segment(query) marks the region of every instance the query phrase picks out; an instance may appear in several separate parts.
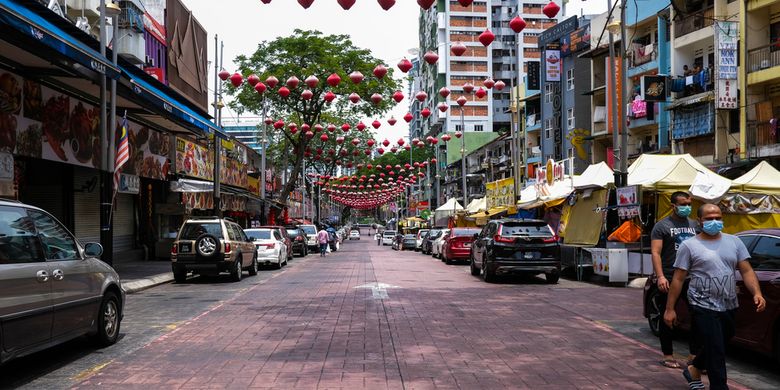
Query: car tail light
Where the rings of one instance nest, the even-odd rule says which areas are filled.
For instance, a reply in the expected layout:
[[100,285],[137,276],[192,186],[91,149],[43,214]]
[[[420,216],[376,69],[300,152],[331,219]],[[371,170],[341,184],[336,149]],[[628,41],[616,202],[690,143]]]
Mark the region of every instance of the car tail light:
[[553,237],[546,238],[542,241],[545,243],[554,243],[558,241],[558,238],[555,236],[551,236]]
[[502,236],[503,225],[500,225],[496,235],[494,236],[494,240],[495,242],[506,243],[512,243],[514,242],[514,238],[506,237]]
[[173,246],[172,245],[171,254],[176,255],[178,251],[178,246],[179,245],[175,244]]
[[225,252],[227,253],[231,252],[231,244],[227,243],[225,243]]
[[303,241],[303,237],[302,236],[298,236],[297,238],[296,236],[296,241]]
[[275,243],[268,243],[270,244],[265,244],[265,245],[268,249],[272,249],[275,248]]

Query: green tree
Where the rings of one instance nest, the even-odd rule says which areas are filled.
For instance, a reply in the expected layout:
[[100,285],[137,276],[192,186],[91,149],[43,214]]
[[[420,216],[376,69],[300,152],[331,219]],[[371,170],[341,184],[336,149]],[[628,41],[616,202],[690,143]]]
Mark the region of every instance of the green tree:
[[[284,203],[295,186],[308,151],[311,164],[318,173],[334,174],[337,161],[357,163],[365,160],[366,141],[373,137],[368,127],[363,133],[354,129],[359,118],[376,118],[390,110],[395,103],[390,97],[399,87],[399,82],[393,78],[393,70],[389,68],[386,76],[381,80],[373,76],[373,69],[382,62],[368,50],[356,47],[347,35],[325,35],[318,31],[295,30],[291,36],[261,42],[252,55],[241,55],[236,58],[240,73],[245,77],[255,73],[263,83],[270,75],[278,78],[280,82],[276,89],[266,91],[262,96],[247,84],[235,89],[228,83],[228,93],[235,98],[229,105],[240,114],[246,112],[262,116],[264,99],[270,103],[268,116],[276,120],[281,119],[287,124],[296,123],[299,129],[294,135],[286,125],[283,129],[274,130],[269,138],[273,144],[272,161],[283,169],[292,168],[291,174],[280,196],[280,201]],[[300,85],[285,98],[276,91],[293,75],[300,80]],[[325,80],[333,73],[338,74],[342,80],[338,86],[330,87]],[[356,71],[366,76],[362,82],[354,84],[347,75]],[[311,89],[303,82],[309,75],[319,78],[319,84]],[[326,128],[329,123],[337,127],[333,133],[326,130],[317,133],[314,129],[318,123]],[[315,134],[309,139],[300,128],[307,123]],[[323,98],[329,90],[338,96],[332,103],[327,103]],[[354,105],[347,98],[352,93],[357,93],[362,99]],[[313,94],[309,101],[302,98],[301,93],[308,88]],[[369,98],[376,93],[384,99],[376,105]],[[349,123],[352,129],[344,133],[340,126],[345,123]],[[315,159],[317,148],[324,150],[320,160]],[[356,137],[362,142],[356,147],[350,141]],[[337,145],[336,139],[342,135],[346,141]],[[324,143],[320,138],[324,132],[329,136]],[[357,148],[360,152],[357,157],[352,154]],[[347,150],[347,156],[341,156],[342,150]],[[334,157],[327,153],[334,149]]]

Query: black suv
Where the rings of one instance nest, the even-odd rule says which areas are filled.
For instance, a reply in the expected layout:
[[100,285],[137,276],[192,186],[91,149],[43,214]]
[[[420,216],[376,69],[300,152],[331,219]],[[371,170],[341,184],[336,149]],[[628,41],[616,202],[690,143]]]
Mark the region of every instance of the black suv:
[[304,257],[308,255],[308,249],[307,244],[308,238],[305,232],[301,229],[293,227],[288,227],[287,232],[289,236],[292,241],[292,253],[297,254]]
[[528,274],[545,274],[547,282],[553,284],[559,280],[561,268],[560,257],[560,249],[557,237],[547,223],[541,220],[529,219],[503,219],[490,221],[475,237],[472,247],[470,259],[472,275],[477,276],[481,273],[485,282],[493,282],[499,274],[519,273]]

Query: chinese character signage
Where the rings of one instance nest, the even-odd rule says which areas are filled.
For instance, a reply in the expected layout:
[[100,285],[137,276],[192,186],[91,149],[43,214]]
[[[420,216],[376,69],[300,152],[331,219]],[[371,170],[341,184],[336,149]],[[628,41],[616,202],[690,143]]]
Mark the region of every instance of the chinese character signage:
[[516,199],[515,200],[514,178],[508,178],[492,182],[486,184],[486,207],[489,209],[502,206],[506,206],[507,207],[515,205]]
[[528,80],[528,87],[527,85],[528,90],[541,90],[540,83],[540,62],[531,61],[527,63],[528,69],[528,75],[527,73]]
[[737,85],[737,57],[738,35],[738,23],[730,21],[716,21],[714,24],[717,48],[716,55],[716,65],[717,93],[716,100],[718,109],[736,109],[738,106]]

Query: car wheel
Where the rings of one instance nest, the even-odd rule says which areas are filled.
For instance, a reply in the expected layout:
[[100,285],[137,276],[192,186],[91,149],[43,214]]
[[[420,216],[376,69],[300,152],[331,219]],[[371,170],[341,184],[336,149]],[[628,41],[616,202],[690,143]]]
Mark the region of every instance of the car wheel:
[[495,273],[495,271],[491,271],[488,266],[487,268],[485,264],[483,261],[482,268],[482,277],[484,281],[488,283],[492,283],[496,282],[497,277]]
[[118,339],[120,327],[121,309],[119,304],[119,300],[116,294],[112,292],[106,292],[103,297],[98,315],[98,324],[97,333],[93,336],[95,341],[99,346],[104,347],[114,344]]
[[658,291],[654,291],[648,300],[648,311],[647,316],[648,320],[648,324],[651,331],[655,336],[660,336],[660,324],[663,319],[663,311],[659,304],[660,293]]
[[230,273],[232,281],[236,282],[240,282],[242,278],[242,273],[241,254],[239,254],[237,258],[234,262],[234,266]]
[[442,254],[442,261],[446,263],[445,264],[449,265],[453,263],[452,262],[447,256],[446,258],[446,254]]
[[211,234],[204,234],[196,239],[195,244],[195,249],[197,254],[205,258],[210,258],[216,256],[220,251],[219,247],[220,243],[217,237]]
[[480,269],[476,267],[473,257],[470,260],[470,271],[472,276],[479,276],[481,272],[481,270]]
[[252,263],[249,269],[249,275],[252,276],[256,276],[258,273],[258,266],[257,255],[256,252],[252,260]]
[[174,266],[173,269],[173,273],[174,279],[176,283],[185,283],[187,278],[187,272],[186,268],[182,267],[178,267]]
[[560,272],[555,271],[555,272],[546,273],[545,276],[546,282],[549,284],[557,284],[559,280],[560,276]]

